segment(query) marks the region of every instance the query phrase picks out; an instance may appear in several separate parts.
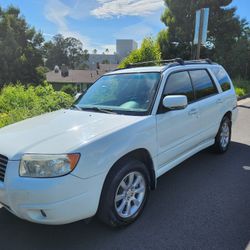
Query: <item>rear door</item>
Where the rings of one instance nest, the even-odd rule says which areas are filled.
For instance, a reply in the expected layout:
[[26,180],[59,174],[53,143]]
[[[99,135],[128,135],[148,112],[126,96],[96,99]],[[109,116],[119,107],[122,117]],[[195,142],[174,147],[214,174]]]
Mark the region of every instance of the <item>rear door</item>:
[[215,84],[212,78],[209,73],[206,69],[198,69],[196,70],[190,70],[189,72],[195,92],[195,96],[198,106],[200,113],[199,128],[200,138],[201,142],[211,139],[215,138],[221,121],[221,112],[223,101]]
[[[166,82],[162,96],[158,112],[156,116],[157,125],[158,147],[158,162],[159,168],[163,167],[163,166],[182,155],[185,152],[191,149],[196,146],[199,142],[199,138],[198,134],[199,130],[199,111],[198,104],[194,102],[194,91],[191,82],[189,74],[187,71],[177,72],[171,73]],[[189,103],[186,109],[179,110],[167,111],[162,107],[162,99],[167,95],[186,95]]]

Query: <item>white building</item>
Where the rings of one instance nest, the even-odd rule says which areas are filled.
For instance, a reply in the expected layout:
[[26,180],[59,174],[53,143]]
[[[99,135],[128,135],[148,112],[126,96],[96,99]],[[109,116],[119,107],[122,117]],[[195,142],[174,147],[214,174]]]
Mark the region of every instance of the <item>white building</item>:
[[132,51],[137,49],[138,48],[138,44],[134,40],[126,39],[120,39],[116,40],[116,51],[119,56],[123,58],[127,57]]
[[99,64],[109,63],[112,64],[118,64],[134,50],[138,48],[138,43],[131,39],[119,39],[117,40],[116,41],[116,53],[114,54],[91,54],[89,55],[89,59],[87,63],[90,69],[96,69],[98,63]]

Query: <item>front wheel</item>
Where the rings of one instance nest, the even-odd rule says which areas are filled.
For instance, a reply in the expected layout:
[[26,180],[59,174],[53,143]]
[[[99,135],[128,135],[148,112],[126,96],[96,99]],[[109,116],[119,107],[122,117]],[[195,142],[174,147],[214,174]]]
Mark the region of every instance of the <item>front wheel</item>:
[[215,142],[214,147],[216,152],[219,153],[224,153],[228,150],[231,140],[231,122],[230,120],[226,115],[222,120],[219,130],[215,139]]
[[149,177],[146,166],[142,162],[135,160],[130,159],[124,162],[115,167],[108,176],[105,182],[100,203],[98,214],[99,218],[105,223],[109,225],[114,227],[118,227],[125,226],[135,221],[140,215],[146,203],[149,193],[150,188],[149,181]]

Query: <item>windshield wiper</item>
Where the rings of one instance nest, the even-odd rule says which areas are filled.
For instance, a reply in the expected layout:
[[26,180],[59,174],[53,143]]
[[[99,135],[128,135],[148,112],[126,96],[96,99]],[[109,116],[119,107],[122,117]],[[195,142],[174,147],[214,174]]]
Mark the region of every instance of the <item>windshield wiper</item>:
[[111,109],[108,109],[96,107],[78,107],[82,110],[89,111],[93,111],[98,112],[112,114],[118,114]]
[[69,108],[74,109],[76,109],[80,111],[82,110],[80,106],[79,108],[79,106],[74,104],[75,105],[73,105]]

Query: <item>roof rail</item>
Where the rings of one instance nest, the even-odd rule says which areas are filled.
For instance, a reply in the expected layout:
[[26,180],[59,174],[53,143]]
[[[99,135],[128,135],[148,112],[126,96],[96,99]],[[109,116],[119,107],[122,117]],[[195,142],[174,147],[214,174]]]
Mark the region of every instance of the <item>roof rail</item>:
[[183,59],[179,58],[173,58],[175,59],[163,60],[147,61],[135,63],[132,63],[130,64],[126,67],[123,69],[127,68],[131,68],[135,67],[144,66],[149,64],[156,65],[161,65],[161,64],[163,65],[176,62],[176,63],[180,63],[178,64],[183,65],[184,63]]
[[173,66],[183,65],[198,64],[213,64],[212,60],[208,58],[204,59],[192,60],[185,60],[185,61],[181,58],[176,58],[172,59],[166,60],[153,61],[149,61],[134,63],[130,64],[127,66],[123,68],[118,68],[113,71],[115,71],[130,68],[138,67],[142,66],[155,65],[166,65],[166,69]]
[[[207,58],[207,59],[189,60],[184,61],[182,65],[188,65],[203,64],[215,64],[211,59]],[[177,65],[172,63],[172,64],[165,65],[167,66],[165,67],[164,71],[171,67],[178,66],[181,64]]]
[[184,64],[203,64],[201,63],[206,64],[213,64],[212,60],[208,58],[204,59],[190,60],[184,61]]

